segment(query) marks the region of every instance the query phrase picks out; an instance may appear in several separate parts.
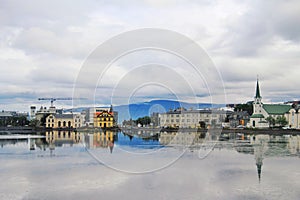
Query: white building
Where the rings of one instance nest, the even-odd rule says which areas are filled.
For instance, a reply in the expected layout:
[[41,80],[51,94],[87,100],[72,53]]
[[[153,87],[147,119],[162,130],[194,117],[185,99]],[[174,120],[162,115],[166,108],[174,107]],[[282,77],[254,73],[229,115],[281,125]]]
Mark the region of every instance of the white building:
[[285,116],[288,122],[288,126],[293,129],[300,129],[300,109],[299,107],[295,108],[297,107],[293,108],[291,108],[288,113],[287,112]]
[[50,115],[46,117],[46,128],[78,128],[83,126],[84,124],[84,116],[80,114],[59,114],[55,113],[57,114],[50,114]]
[[159,114],[159,118],[160,126],[163,127],[169,127],[190,128],[201,128],[199,127],[205,128],[214,125],[220,125],[221,127],[222,122],[224,122],[226,117],[229,112],[228,111],[220,110],[186,110],[181,108],[176,110],[167,112],[165,113]]

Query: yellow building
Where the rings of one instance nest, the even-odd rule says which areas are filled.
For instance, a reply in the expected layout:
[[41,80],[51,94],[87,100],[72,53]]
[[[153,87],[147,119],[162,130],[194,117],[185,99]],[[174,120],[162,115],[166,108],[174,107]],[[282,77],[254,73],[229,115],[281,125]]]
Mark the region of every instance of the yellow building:
[[106,128],[110,128],[114,127],[114,123],[115,124],[113,112],[108,111],[104,110],[100,112],[96,112],[94,118],[94,125],[95,127]]

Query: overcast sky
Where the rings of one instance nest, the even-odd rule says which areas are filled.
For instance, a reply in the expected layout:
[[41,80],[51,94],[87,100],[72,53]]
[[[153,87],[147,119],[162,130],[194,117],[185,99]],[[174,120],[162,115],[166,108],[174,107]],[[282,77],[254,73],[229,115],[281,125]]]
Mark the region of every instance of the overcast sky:
[[[270,1],[252,0],[195,0],[175,1],[171,0],[105,1],[26,1],[0,0],[0,64],[1,68],[0,79],[0,109],[28,111],[28,107],[33,104],[42,105],[37,101],[37,97],[72,97],[74,83],[83,64],[90,54],[102,43],[114,36],[127,31],[142,28],[161,28],[175,31],[188,37],[196,42],[205,50],[219,71],[225,86],[227,103],[234,103],[245,102],[253,99],[256,79],[258,74],[261,84],[261,92],[264,102],[278,102],[282,101],[300,99],[299,89],[300,65],[300,0],[274,0]],[[130,58],[115,63],[112,74],[105,77],[108,81],[128,75],[131,63]],[[169,93],[145,87],[140,93],[144,98],[138,99],[141,101],[160,98],[168,98]],[[208,101],[207,95],[197,94],[199,101]],[[109,99],[103,97],[103,101],[96,101],[100,104],[110,104]],[[57,102],[58,105],[67,106],[66,102]],[[101,94],[106,90],[97,89]],[[191,101],[190,96],[187,95],[187,101]],[[108,84],[107,88],[116,87]],[[143,57],[148,57],[146,51]],[[204,80],[199,80],[201,86]],[[150,75],[145,71],[144,76]],[[42,104],[49,105],[48,101]],[[142,72],[139,77],[144,77]],[[174,64],[174,60],[169,63]]]

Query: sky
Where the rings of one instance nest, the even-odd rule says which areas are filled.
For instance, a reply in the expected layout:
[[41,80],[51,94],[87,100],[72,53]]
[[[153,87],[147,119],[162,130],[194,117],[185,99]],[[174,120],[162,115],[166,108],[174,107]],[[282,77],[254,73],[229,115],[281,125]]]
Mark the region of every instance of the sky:
[[[143,50],[129,54],[112,62],[105,74],[101,74],[97,71],[90,71],[98,78],[88,88],[94,95],[96,104],[122,104],[135,101],[148,101],[152,99],[167,99],[175,96],[188,102],[210,102],[239,103],[253,100],[257,76],[259,77],[263,102],[273,103],[300,99],[298,87],[300,72],[300,2],[296,0],[275,0],[271,1],[249,0],[197,0],[173,1],[148,0],[82,1],[27,1],[0,0],[0,110],[11,110],[28,111],[31,105],[47,105],[51,102],[38,102],[38,97],[72,97],[83,67],[91,57],[92,53],[104,43],[117,35],[143,28],[166,29],[185,36],[200,46],[214,65],[215,75],[204,74],[200,77],[193,72],[189,65],[176,56],[164,52]],[[57,101],[56,106],[69,107],[73,102]],[[223,84],[213,85],[207,86],[207,82],[217,82]],[[84,97],[85,93],[81,93],[75,97]],[[94,101],[87,101],[80,104],[88,104]],[[191,88],[193,92],[188,92],[187,87]],[[155,82],[149,82],[154,76]],[[166,82],[157,83],[161,80],[167,80]],[[87,74],[86,81],[90,80]],[[128,87],[132,88],[126,93]],[[81,85],[81,89],[87,85]]]

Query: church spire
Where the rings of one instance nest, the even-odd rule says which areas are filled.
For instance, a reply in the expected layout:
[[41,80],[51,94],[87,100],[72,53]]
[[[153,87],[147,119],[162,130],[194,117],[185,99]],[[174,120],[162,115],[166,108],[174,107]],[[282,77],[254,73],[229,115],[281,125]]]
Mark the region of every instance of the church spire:
[[260,94],[260,90],[258,77],[257,80],[256,90],[256,94],[255,98],[262,98]]

